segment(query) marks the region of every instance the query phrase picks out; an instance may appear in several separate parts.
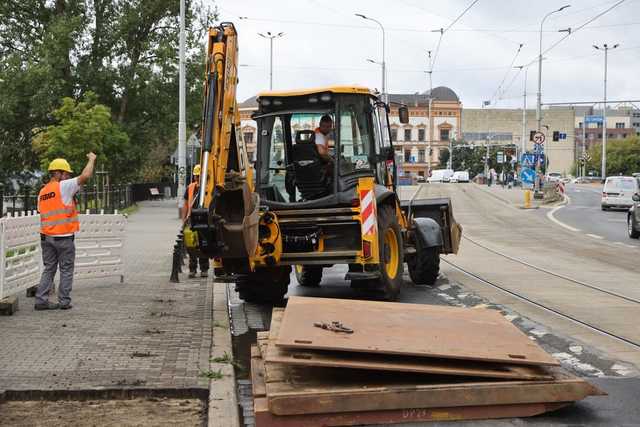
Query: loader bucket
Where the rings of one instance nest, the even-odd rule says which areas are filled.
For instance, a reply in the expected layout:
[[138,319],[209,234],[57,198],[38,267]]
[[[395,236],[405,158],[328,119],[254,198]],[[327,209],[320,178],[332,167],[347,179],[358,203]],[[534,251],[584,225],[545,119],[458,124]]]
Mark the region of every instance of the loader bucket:
[[450,199],[448,198],[431,198],[425,199],[402,200],[401,207],[410,223],[415,218],[430,218],[437,222],[441,227],[443,239],[443,246],[440,252],[446,254],[458,252],[461,237],[462,229],[461,225],[456,222],[453,216],[453,212]]

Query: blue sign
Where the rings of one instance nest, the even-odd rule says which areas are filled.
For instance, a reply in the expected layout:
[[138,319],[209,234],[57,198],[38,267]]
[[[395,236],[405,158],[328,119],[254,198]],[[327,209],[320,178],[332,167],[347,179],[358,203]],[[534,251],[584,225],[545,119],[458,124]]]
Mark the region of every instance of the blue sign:
[[535,168],[538,162],[541,166],[545,164],[545,157],[544,153],[523,153],[521,157],[521,163],[523,168]]
[[585,116],[585,123],[603,123],[603,116],[597,116],[594,115],[590,116]]
[[523,167],[521,170],[520,174],[520,178],[523,183],[527,185],[533,185],[535,181],[536,176],[536,172],[532,169],[527,167]]
[[544,146],[540,144],[534,144],[534,153],[537,154],[543,154],[544,152]]

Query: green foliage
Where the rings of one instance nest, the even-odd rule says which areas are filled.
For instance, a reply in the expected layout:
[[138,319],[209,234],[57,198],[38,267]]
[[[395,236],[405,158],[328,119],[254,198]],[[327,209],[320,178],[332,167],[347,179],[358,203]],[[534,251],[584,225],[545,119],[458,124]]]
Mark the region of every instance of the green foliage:
[[[485,164],[485,157],[487,153],[486,148],[481,146],[473,147],[460,147],[456,145],[465,145],[464,140],[454,144],[454,153],[452,163],[452,169],[456,171],[463,170],[469,171],[471,177],[484,172]],[[507,149],[496,147],[490,147],[489,154],[488,168],[492,167],[499,173],[503,172],[503,168],[505,172],[511,172],[511,156],[507,155],[507,163],[501,164],[497,164],[497,152],[500,151],[507,153]],[[444,149],[440,151],[439,160],[439,168],[446,168],[449,158],[449,149]]]
[[[133,179],[149,178],[158,179],[170,177],[171,171],[164,167],[167,153],[172,152],[177,142],[178,102],[178,27],[179,2],[175,0],[65,0],[2,0],[0,4],[0,142],[0,182],[21,171],[37,168],[46,158],[39,158],[32,150],[34,138],[42,140],[39,134],[46,131],[50,133],[46,139],[71,141],[79,138],[48,131],[52,125],[59,126],[61,119],[58,115],[71,108],[72,101],[89,102],[85,95],[93,91],[96,99],[91,101],[97,109],[88,114],[101,124],[104,111],[111,111],[112,119],[129,138],[126,154],[119,150],[124,146],[106,144],[99,161],[110,167],[123,166],[109,171],[112,176]],[[201,120],[202,77],[204,67],[203,36],[215,17],[215,11],[204,6],[204,0],[187,0],[186,20],[187,48],[187,129],[194,129]],[[65,157],[76,157],[75,153],[64,153]],[[92,134],[84,127],[84,135]],[[83,141],[83,149],[90,142]]]
[[114,181],[127,176],[132,165],[128,164],[127,154],[130,150],[129,136],[122,130],[120,125],[113,123],[110,109],[106,106],[96,103],[97,97],[92,92],[88,92],[81,101],[77,102],[71,98],[63,98],[61,107],[53,111],[53,115],[58,123],[47,127],[44,131],[38,134],[33,140],[34,151],[39,154],[41,167],[45,172],[50,161],[58,157],[63,157],[69,161],[75,173],[79,173],[87,162],[86,155],[89,151],[96,152],[98,164],[110,172]]
[[[640,138],[634,136],[630,138],[620,140],[616,139],[607,141],[607,175],[630,175],[633,173],[640,172]],[[601,143],[593,146],[588,150],[591,158],[587,163],[586,172],[595,171],[594,175],[600,175],[601,171],[602,147]]]

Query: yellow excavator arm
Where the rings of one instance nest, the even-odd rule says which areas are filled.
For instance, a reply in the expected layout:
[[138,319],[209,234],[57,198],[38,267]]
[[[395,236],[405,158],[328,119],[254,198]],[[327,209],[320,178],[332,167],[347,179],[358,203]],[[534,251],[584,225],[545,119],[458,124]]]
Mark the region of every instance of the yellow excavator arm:
[[201,133],[202,146],[201,153],[201,171],[198,202],[191,212],[190,222],[192,230],[198,233],[198,249],[202,255],[214,258],[229,258],[246,259],[254,253],[257,243],[258,196],[254,191],[252,170],[248,165],[246,147],[240,132],[240,120],[236,99],[238,56],[237,33],[232,23],[223,23],[208,30],[208,46],[206,60],[203,114]]

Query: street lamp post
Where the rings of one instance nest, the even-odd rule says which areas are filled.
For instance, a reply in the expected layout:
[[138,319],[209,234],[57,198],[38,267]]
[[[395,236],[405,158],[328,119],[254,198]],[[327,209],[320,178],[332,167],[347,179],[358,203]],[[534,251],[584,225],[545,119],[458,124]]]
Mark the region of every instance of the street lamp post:
[[594,44],[593,47],[598,50],[604,50],[604,91],[603,114],[603,131],[602,150],[601,173],[601,178],[604,180],[606,177],[606,161],[607,127],[607,65],[608,51],[617,48],[620,44],[616,44],[612,46],[608,46],[607,44],[603,44],[602,48]]
[[186,177],[187,172],[186,167],[186,93],[185,80],[186,76],[185,69],[185,0],[180,0],[179,41],[179,102],[178,141],[178,186],[177,190],[178,198],[178,210],[180,210],[183,204],[181,198],[185,191]]
[[362,14],[357,13],[354,15],[363,19],[372,21],[379,25],[382,31],[382,97],[385,102],[388,102],[386,88],[386,69],[385,46],[385,38],[386,40],[385,31],[383,25],[377,20],[366,16]]
[[428,155],[427,172],[427,176],[430,176],[431,163],[432,159],[432,136],[433,132],[432,127],[432,103],[433,99],[432,92],[432,65],[433,65],[432,61],[431,50],[427,51],[429,60],[429,72],[428,70],[429,78],[429,88],[428,111]]
[[269,73],[270,78],[269,89],[272,90],[273,88],[273,40],[276,38],[282,37],[284,34],[284,32],[280,32],[276,34],[272,34],[271,32],[266,32],[266,34],[260,33],[257,34],[264,38],[269,39],[270,43],[270,75]]
[[526,153],[526,113],[527,103],[526,98],[527,82],[527,78],[528,68],[524,66],[518,66],[514,68],[524,69],[524,78],[523,101],[523,106],[522,125],[521,148],[521,154]]
[[543,18],[540,25],[539,40],[539,47],[538,70],[538,81],[537,104],[537,113],[536,117],[537,121],[537,131],[540,132],[541,128],[542,115],[541,114],[541,84],[542,62],[542,33],[544,21],[552,14],[560,12],[567,8],[571,5],[565,5],[554,11],[547,13]]
[[381,66],[382,74],[382,86],[381,93],[383,96],[384,98],[384,89],[385,79],[384,75],[385,71],[385,66],[384,62],[379,62],[372,59],[367,59],[367,63],[368,62]]

